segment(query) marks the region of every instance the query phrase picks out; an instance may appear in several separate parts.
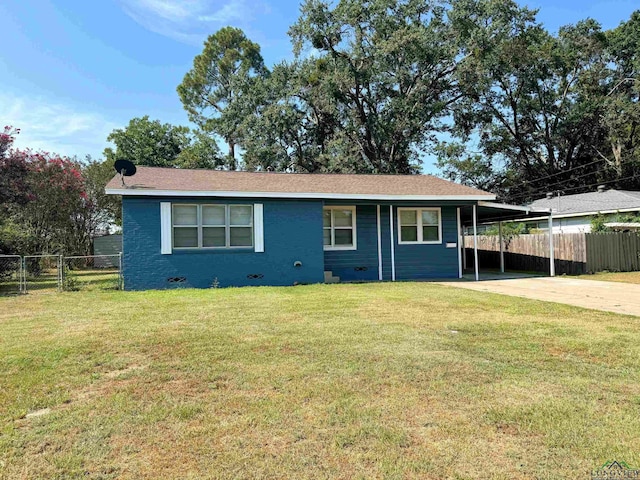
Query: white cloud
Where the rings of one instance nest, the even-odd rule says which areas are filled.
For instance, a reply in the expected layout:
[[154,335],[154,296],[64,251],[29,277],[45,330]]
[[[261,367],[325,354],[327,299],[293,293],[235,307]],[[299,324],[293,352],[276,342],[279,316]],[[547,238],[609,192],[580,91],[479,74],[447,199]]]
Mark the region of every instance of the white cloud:
[[268,13],[269,9],[266,3],[253,0],[119,0],[125,13],[146,29],[182,42],[192,44],[201,44],[206,37],[220,28],[227,25],[237,26],[246,28],[256,15]]
[[70,105],[48,102],[47,99],[15,96],[0,93],[0,112],[2,112],[2,126],[10,125],[21,130],[14,144],[15,148],[41,150],[68,156],[76,155],[80,158],[89,153],[95,157],[100,156],[107,143],[106,139],[109,133],[119,125],[98,113],[78,109]]

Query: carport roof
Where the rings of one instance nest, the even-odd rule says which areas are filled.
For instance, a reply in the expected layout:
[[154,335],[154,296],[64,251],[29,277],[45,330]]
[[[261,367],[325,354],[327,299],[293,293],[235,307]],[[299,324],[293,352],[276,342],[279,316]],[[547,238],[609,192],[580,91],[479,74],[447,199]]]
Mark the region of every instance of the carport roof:
[[[543,215],[548,215],[550,211],[547,209],[536,209],[526,206],[520,206],[484,201],[479,201],[477,207],[478,224],[485,223],[493,223],[501,221],[518,220],[524,220],[529,216],[534,216],[539,217]],[[469,226],[473,224],[472,207],[461,209],[461,221],[464,226]]]

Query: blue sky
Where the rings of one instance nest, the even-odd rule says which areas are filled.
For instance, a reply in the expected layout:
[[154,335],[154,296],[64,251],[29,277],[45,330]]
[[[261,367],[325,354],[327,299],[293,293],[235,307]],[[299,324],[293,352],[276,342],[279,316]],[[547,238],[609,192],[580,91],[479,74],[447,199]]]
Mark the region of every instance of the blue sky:
[[[146,115],[174,124],[187,124],[188,120],[176,92],[176,87],[190,68],[194,56],[198,54],[207,35],[226,25],[241,27],[250,38],[260,44],[267,66],[292,56],[287,29],[298,18],[299,2],[295,0],[3,0],[0,4],[0,40],[3,46],[0,50],[0,126],[9,124],[22,129],[16,145],[83,157],[86,153],[99,157],[107,144],[106,137],[112,129],[122,127],[133,117]],[[615,27],[640,6],[636,0],[521,0],[521,4],[540,9],[539,18],[552,32],[564,25],[590,16],[601,22],[605,28]]]

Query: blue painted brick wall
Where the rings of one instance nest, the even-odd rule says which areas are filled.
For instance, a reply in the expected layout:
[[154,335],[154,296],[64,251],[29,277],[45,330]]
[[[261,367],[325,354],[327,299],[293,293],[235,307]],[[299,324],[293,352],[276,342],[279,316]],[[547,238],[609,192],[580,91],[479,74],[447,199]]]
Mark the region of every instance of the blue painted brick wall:
[[412,245],[400,245],[398,237],[397,208],[394,208],[394,230],[396,248],[395,252],[396,280],[402,280],[440,278],[458,278],[458,248],[446,248],[446,243],[457,243],[457,216],[455,207],[448,206],[441,208],[442,222],[442,244]]
[[[295,283],[317,283],[323,281],[324,262],[322,240],[322,205],[321,201],[217,199],[204,199],[200,200],[139,197],[124,197],[123,202],[123,269],[125,289],[134,290],[170,288],[178,285],[200,288],[209,288],[217,277],[220,287],[255,285],[291,285]],[[243,250],[189,251],[175,251],[170,255],[160,255],[160,201],[170,201],[174,203],[262,203],[264,207],[264,253]],[[186,277],[186,284],[171,284],[166,281],[171,277]],[[248,274],[263,274],[262,279],[247,279]],[[302,267],[293,267],[296,261],[302,262]]]
[[325,270],[332,271],[334,275],[345,281],[355,281],[378,280],[377,220],[375,205],[357,205],[356,210],[357,250],[346,250],[324,251]]
[[[310,200],[290,200],[202,199],[196,203],[263,203],[264,209],[265,253],[259,253],[240,249],[209,251],[175,251],[170,255],[160,255],[160,201],[195,203],[193,199],[174,199],[139,197],[123,198],[123,242],[125,289],[132,290],[169,288],[178,286],[167,282],[169,277],[187,277],[184,286],[207,288],[217,279],[221,287],[253,285],[291,285],[295,283],[315,283],[323,281],[323,271],[328,270],[346,281],[378,280],[377,225],[376,206],[373,202],[356,206],[357,251],[322,251],[322,207],[326,202]],[[457,242],[456,207],[450,205],[442,207],[443,243],[438,245],[398,245],[397,206],[394,206],[394,227],[396,280],[440,278],[455,278],[458,274],[458,253],[456,248],[446,248],[446,242]],[[381,209],[381,231],[384,280],[391,280],[391,267],[389,217],[389,206],[382,204]],[[418,205],[411,203],[402,206],[437,206],[432,202]],[[262,279],[247,279],[249,274],[263,274]],[[293,267],[294,261],[302,261],[302,267]]]
[[[440,278],[456,278],[458,274],[458,248],[446,248],[446,243],[457,243],[457,219],[455,206],[441,206],[442,223],[442,244],[418,245],[400,245],[398,237],[397,206],[394,206],[393,226],[394,234],[396,279],[401,280]],[[357,250],[335,251],[325,251],[325,269],[346,281],[378,279],[377,229],[376,204],[356,206]],[[381,239],[383,266],[383,280],[391,280],[391,265],[389,205],[381,204]],[[427,203],[406,203],[401,205],[408,207],[427,207],[440,206],[437,202]],[[356,271],[355,268],[367,267],[366,271]],[[327,202],[328,206],[334,202]]]

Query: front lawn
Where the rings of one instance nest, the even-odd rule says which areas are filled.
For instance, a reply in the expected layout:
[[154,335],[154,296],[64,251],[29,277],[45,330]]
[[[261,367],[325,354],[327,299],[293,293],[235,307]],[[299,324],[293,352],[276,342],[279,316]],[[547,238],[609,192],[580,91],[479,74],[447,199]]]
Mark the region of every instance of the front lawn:
[[0,479],[180,479],[442,478],[588,478],[589,471],[614,458],[640,468],[640,319],[424,283],[389,283],[128,293],[92,291],[0,298]]

